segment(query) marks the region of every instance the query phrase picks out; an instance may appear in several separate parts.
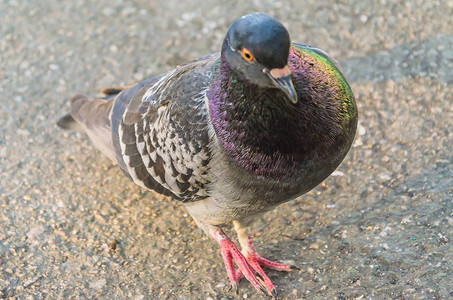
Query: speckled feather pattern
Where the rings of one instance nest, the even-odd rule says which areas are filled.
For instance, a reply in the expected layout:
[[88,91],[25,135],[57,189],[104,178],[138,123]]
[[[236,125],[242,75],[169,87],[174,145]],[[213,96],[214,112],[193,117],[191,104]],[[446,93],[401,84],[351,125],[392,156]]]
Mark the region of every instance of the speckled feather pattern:
[[207,88],[212,58],[207,57],[201,60],[181,66],[173,71],[152,80],[145,81],[119,95],[116,100],[112,112],[113,143],[115,147],[119,163],[125,173],[136,183],[144,188],[151,189],[184,202],[203,199],[207,197],[207,190],[205,186],[209,182],[208,165],[211,158],[209,146],[208,128],[208,115],[205,105],[205,94]]

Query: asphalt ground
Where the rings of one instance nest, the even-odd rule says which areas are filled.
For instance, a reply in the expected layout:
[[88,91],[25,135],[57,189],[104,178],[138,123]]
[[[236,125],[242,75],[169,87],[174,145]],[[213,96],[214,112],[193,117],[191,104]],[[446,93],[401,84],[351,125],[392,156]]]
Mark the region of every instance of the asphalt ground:
[[137,187],[93,147],[85,135],[57,130],[54,122],[68,110],[67,100],[77,92],[93,96],[102,88],[131,83],[170,70],[176,65],[219,50],[227,28],[238,16],[257,11],[268,13],[284,23],[293,40],[324,49],[340,62],[356,96],[360,115],[358,134],[353,147],[340,168],[320,186],[301,198],[281,206],[256,221],[252,231],[258,251],[265,257],[298,265],[302,270],[289,273],[267,272],[279,290],[279,299],[447,299],[453,297],[453,17],[453,1],[322,1],[205,1],[59,1],[55,0],[17,1],[0,0],[0,229],[0,298],[27,299],[263,299],[246,281],[241,283],[239,297],[228,291],[228,281],[217,244],[199,230],[181,204]]

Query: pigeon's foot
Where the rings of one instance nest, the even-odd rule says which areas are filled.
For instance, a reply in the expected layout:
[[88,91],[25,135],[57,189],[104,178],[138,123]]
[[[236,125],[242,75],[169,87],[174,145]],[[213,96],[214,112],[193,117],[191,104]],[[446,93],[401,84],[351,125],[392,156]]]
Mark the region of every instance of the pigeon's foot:
[[[238,250],[237,246],[225,235],[221,229],[217,229],[213,231],[213,236],[220,246],[222,255],[231,285],[238,294],[238,286],[239,280],[244,276],[257,290],[275,298],[277,294],[276,288],[261,267],[281,271],[290,271],[297,268],[289,265],[272,262],[259,256],[256,252],[251,239],[248,235],[247,238],[247,244],[245,247],[242,241],[241,244],[243,247],[242,252]],[[233,259],[238,268],[235,272],[233,265]]]
[[[277,290],[267,275],[263,271],[262,267],[269,269],[280,271],[286,271],[288,272],[299,268],[291,265],[283,264],[271,261],[267,259],[261,257],[256,251],[253,245],[251,237],[247,234],[246,241],[244,241],[244,237],[241,236],[241,232],[238,230],[238,235],[240,242],[242,246],[242,252],[244,256],[249,264],[263,279],[266,290],[268,294],[275,298],[277,294]],[[238,269],[235,274],[237,280],[240,280],[243,276],[240,269]]]
[[[261,274],[257,273],[255,269],[252,267],[244,256],[238,249],[236,245],[225,235],[221,229],[215,229],[213,233],[214,238],[220,246],[222,255],[231,285],[235,290],[238,294],[238,283],[240,278],[245,277],[257,290],[267,294],[267,290],[265,285],[265,281]],[[238,271],[235,272],[233,264],[233,259],[238,267]],[[239,276],[237,278],[236,272]]]
[[297,267],[292,265],[277,263],[261,257],[257,253],[254,247],[251,237],[247,234],[246,242],[246,246],[244,245],[245,243],[241,241],[241,236],[239,236],[242,247],[242,252],[245,256],[249,262],[256,262],[260,266],[269,269],[280,271],[284,271],[288,272],[293,270],[300,269]]

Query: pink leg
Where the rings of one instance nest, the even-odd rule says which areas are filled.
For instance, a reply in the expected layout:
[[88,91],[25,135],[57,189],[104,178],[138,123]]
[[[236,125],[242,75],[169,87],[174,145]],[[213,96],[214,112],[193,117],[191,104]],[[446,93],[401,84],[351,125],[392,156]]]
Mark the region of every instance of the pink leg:
[[214,238],[218,243],[221,249],[222,255],[230,282],[232,286],[237,292],[238,288],[238,279],[234,271],[232,259],[233,258],[238,267],[241,272],[241,277],[243,276],[259,291],[266,292],[265,286],[260,278],[255,277],[254,270],[250,265],[234,243],[225,235],[221,229],[215,229],[212,234]]
[[[298,270],[299,268],[295,266],[273,262],[262,257],[257,254],[252,242],[250,236],[247,236],[247,242],[248,246],[243,248],[243,253],[245,248],[250,252],[244,253],[245,258],[250,265],[262,278],[262,280],[268,294],[273,296],[275,298],[277,294],[276,288],[268,277],[262,269],[262,267],[279,271],[287,271]],[[243,276],[241,269],[237,269],[234,276],[238,282]]]
[[258,255],[253,244],[251,237],[247,234],[247,239],[248,247],[251,251],[249,257],[254,260],[261,266],[270,269],[280,271],[285,271],[287,272],[298,268],[290,265],[273,262],[262,257]]
[[265,268],[266,268],[279,271],[287,271],[287,272],[295,269],[299,269],[298,267],[290,265],[273,262],[261,257],[257,255],[256,258],[259,265]]
[[[259,291],[272,296],[275,298],[277,294],[276,288],[265,273],[262,268],[263,267],[280,271],[289,271],[299,268],[292,266],[273,262],[263,258],[257,254],[250,237],[246,234],[244,230],[236,228],[242,248],[242,252],[238,250],[237,246],[225,235],[221,229],[215,228],[211,234],[220,246],[222,255],[230,282],[232,287],[238,292],[238,283],[241,278],[244,277]],[[238,268],[235,272],[233,265],[233,259]]]
[[[238,238],[242,248],[242,253],[245,257],[247,261],[254,270],[262,277],[263,283],[266,289],[267,293],[275,298],[277,294],[276,288],[275,287],[267,275],[263,271],[262,267],[279,271],[290,271],[298,268],[294,266],[273,262],[262,257],[257,253],[252,241],[251,237],[247,234],[245,229],[240,222],[233,222],[236,231],[238,235]],[[240,268],[235,274],[236,279],[239,280],[242,276]]]

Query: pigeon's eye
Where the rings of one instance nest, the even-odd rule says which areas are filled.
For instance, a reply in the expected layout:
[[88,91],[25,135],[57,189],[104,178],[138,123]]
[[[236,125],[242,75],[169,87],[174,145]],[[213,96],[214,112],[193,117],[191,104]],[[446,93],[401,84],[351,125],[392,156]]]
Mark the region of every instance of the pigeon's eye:
[[254,57],[253,56],[248,49],[244,48],[243,48],[241,52],[242,57],[247,61],[251,62],[252,61]]

